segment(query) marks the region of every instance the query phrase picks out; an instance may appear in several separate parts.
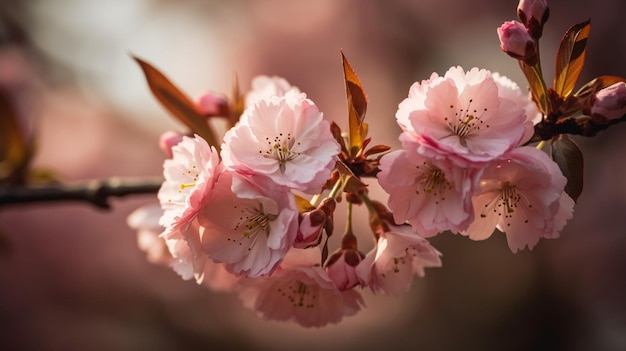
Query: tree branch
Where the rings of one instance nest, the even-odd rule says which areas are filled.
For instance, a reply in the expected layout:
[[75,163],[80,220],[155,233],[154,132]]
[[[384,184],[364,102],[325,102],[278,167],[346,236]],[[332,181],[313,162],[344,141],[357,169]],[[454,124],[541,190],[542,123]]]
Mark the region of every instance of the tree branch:
[[111,197],[122,197],[135,194],[156,194],[161,185],[164,180],[158,178],[128,179],[124,179],[116,177],[104,180],[93,180],[82,184],[70,185],[56,184],[43,186],[27,185],[0,185],[0,207],[7,205],[41,202],[70,201],[80,201],[87,202],[101,209],[112,209],[108,199]]

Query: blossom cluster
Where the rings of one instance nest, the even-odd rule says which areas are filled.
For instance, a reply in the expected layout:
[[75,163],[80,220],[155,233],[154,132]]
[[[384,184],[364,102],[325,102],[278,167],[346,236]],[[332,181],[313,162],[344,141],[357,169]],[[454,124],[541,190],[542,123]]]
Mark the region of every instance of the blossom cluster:
[[[442,266],[441,255],[427,239],[448,231],[481,241],[496,232],[504,232],[511,252],[533,248],[541,238],[556,238],[573,214],[574,202],[582,189],[582,157],[578,148],[565,134],[591,135],[626,118],[626,79],[605,75],[572,92],[580,71],[584,62],[570,51],[584,49],[590,23],[575,24],[567,33],[559,50],[554,88],[547,88],[542,75],[537,44],[548,16],[546,0],[521,0],[517,9],[521,22],[508,21],[497,30],[502,50],[518,61],[530,85],[528,94],[508,78],[484,69],[453,67],[442,75],[433,72],[429,79],[415,82],[395,113],[402,148],[391,152],[385,144],[368,147],[367,126],[363,121],[367,100],[357,76],[343,57],[348,105],[349,132],[343,133],[338,125],[328,122],[313,101],[283,78],[262,76],[255,78],[244,100],[236,93],[232,102],[215,93],[207,93],[181,114],[195,134],[164,133],[159,144],[168,157],[164,163],[164,181],[158,194],[160,205],[141,208],[130,215],[127,223],[138,231],[138,242],[151,261],[171,266],[180,276],[219,291],[237,291],[244,305],[267,319],[295,322],[305,327],[320,327],[357,313],[364,304],[359,288],[378,293],[398,294],[408,290],[415,275],[424,276],[425,268]],[[374,246],[365,254],[352,227],[352,206],[366,205]],[[329,251],[329,239],[334,231],[334,213],[343,200],[349,216],[338,248]],[[205,120],[201,118],[225,117],[230,124],[219,145]],[[364,177],[375,177],[388,196],[384,201],[370,200]],[[140,61],[147,75],[156,76],[157,91],[176,89],[162,82],[167,79]],[[550,156],[543,149],[546,139],[563,152]]]
[[554,238],[572,215],[573,201],[564,191],[566,180],[558,167],[546,153],[531,146],[523,146],[533,133],[533,120],[538,117],[538,111],[530,99],[510,80],[497,74],[475,68],[467,72],[459,67],[452,67],[443,77],[433,73],[429,80],[414,83],[407,98],[399,105],[396,118],[402,130],[400,137],[403,148],[382,157],[378,177],[381,186],[389,193],[389,205],[397,223],[407,222],[426,238],[447,230],[465,235],[476,240],[488,238],[496,228],[506,233],[509,246],[513,252],[526,247],[533,248],[540,238]]
[[[296,202],[295,194],[320,194],[335,167],[340,146],[331,133],[329,124],[312,101],[282,78],[260,76],[253,81],[252,89],[246,96],[246,107],[237,124],[224,135],[220,154],[201,137],[166,133],[161,140],[162,149],[171,157],[164,162],[164,182],[159,192],[160,212],[154,206],[138,210],[129,217],[129,225],[140,230],[141,246],[150,251],[152,260],[157,262],[158,252],[164,253],[162,262],[170,265],[184,279],[193,279],[217,290],[237,290],[246,305],[268,319],[291,320],[305,326],[320,326],[340,320],[359,311],[364,302],[354,286],[370,286],[373,290],[394,292],[408,289],[413,272],[423,275],[423,267],[440,265],[439,254],[426,240],[406,227],[390,223],[391,229],[382,235],[377,249],[366,256],[356,250],[341,250],[324,262],[319,245],[334,211],[334,194],[330,194],[316,206],[301,211]],[[209,112],[221,101],[208,93],[199,100],[200,109]],[[389,271],[403,272],[403,278],[382,279]]]

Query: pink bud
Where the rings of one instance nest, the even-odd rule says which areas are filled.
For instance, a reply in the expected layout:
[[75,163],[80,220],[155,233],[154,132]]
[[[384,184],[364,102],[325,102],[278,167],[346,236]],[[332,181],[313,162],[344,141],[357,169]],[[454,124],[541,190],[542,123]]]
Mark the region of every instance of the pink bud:
[[356,268],[365,256],[357,250],[339,250],[332,255],[329,259],[326,268],[327,273],[337,288],[342,291],[350,289],[359,284],[360,280],[356,272]]
[[537,39],[541,37],[542,33],[543,25],[547,20],[549,16],[549,11],[546,0],[520,0],[517,10],[517,14],[521,21],[528,29],[532,36]]
[[172,158],[172,147],[178,144],[183,139],[183,135],[177,132],[171,131],[167,131],[160,136],[159,142],[159,146],[164,153],[170,158]]
[[626,82],[618,82],[597,92],[591,99],[591,116],[594,121],[600,123],[607,123],[608,121],[623,117],[626,113]]
[[316,209],[311,211],[301,214],[300,219],[300,223],[294,246],[296,248],[305,248],[318,245],[320,242],[322,231],[327,218],[324,212],[320,209]]
[[228,102],[222,95],[210,92],[208,92],[199,97],[197,101],[197,105],[199,109],[202,114],[208,117],[217,116],[227,116],[229,112]]
[[503,51],[512,57],[522,61],[531,66],[535,65],[537,63],[536,42],[522,23],[515,21],[508,21],[498,28],[497,31],[501,44],[500,46]]

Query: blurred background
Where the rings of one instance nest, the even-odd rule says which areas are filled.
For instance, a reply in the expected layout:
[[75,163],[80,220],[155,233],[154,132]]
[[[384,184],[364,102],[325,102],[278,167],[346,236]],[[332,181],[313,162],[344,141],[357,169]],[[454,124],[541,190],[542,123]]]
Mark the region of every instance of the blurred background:
[[[5,241],[0,258],[0,350],[30,350],[362,350],[405,347],[428,350],[626,350],[626,165],[624,161],[626,125],[619,125],[593,139],[576,138],[585,156],[585,189],[575,209],[575,215],[556,240],[542,240],[534,250],[511,254],[501,233],[479,243],[447,233],[430,240],[443,254],[443,268],[427,270],[425,279],[416,279],[409,294],[401,296],[376,296],[363,292],[368,308],[336,325],[310,330],[289,324],[263,321],[240,304],[236,295],[216,293],[180,278],[169,268],[150,264],[136,245],[136,233],[126,226],[126,216],[139,206],[155,202],[155,196],[143,195],[114,200],[110,213],[79,203],[22,205],[0,207],[0,227]],[[516,18],[517,1],[402,0],[232,1],[170,0],[0,0],[0,86],[13,100],[27,136],[36,140],[35,167],[52,170],[67,183],[120,176],[131,177],[160,176],[163,157],[157,145],[158,136],[169,128],[182,131],[150,94],[133,54],[153,63],[193,98],[209,90],[228,94],[234,72],[245,91],[254,75],[280,75],[310,95],[327,117],[346,127],[346,107],[340,55],[342,49],[362,81],[369,98],[367,120],[374,142],[398,147],[394,113],[414,81],[428,78],[433,71],[444,73],[450,66],[479,67],[499,72],[526,86],[516,62],[500,51],[496,29],[502,22]],[[557,42],[570,25],[592,18],[592,29],[581,83],[603,74],[626,76],[626,38],[623,25],[626,3],[622,0],[549,0],[551,14],[540,45],[546,78],[551,79]],[[369,243],[364,216],[360,228],[363,243]],[[379,189],[372,185],[373,196],[382,199]]]

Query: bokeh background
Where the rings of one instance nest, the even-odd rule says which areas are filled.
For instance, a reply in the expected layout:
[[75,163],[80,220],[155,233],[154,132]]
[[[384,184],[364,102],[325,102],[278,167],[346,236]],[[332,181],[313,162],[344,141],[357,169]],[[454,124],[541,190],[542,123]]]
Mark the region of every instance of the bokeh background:
[[[443,254],[444,267],[428,270],[425,279],[416,279],[409,294],[398,296],[376,296],[363,292],[368,308],[336,325],[310,330],[284,323],[266,322],[241,306],[235,295],[215,293],[180,278],[168,268],[149,264],[137,246],[135,233],[126,226],[126,216],[140,205],[155,202],[154,196],[143,195],[113,200],[113,211],[106,212],[78,203],[24,205],[0,207],[0,229],[7,242],[0,257],[0,350],[368,350],[373,349],[476,350],[626,350],[626,152],[625,126],[619,125],[593,139],[576,138],[585,156],[585,189],[575,209],[575,215],[556,240],[542,240],[534,250],[511,254],[502,234],[479,243],[447,233],[430,240]],[[375,142],[398,146],[394,112],[413,81],[427,78],[433,70],[443,74],[450,66],[477,67],[498,71],[525,86],[516,62],[501,52],[495,29],[504,21],[515,19],[516,1],[404,0],[228,1],[174,0],[1,0],[0,5],[0,87],[11,94],[29,133],[38,143],[35,167],[52,170],[68,183],[98,178],[160,176],[163,157],[156,144],[159,134],[169,129],[182,130],[153,99],[131,54],[155,64],[193,98],[209,90],[228,93],[234,72],[245,90],[257,74],[281,75],[312,97],[327,117],[345,126],[346,107],[339,50],[343,50],[360,77],[369,97],[367,120]],[[582,83],[602,74],[626,76],[626,38],[623,25],[626,3],[622,0],[550,0],[551,15],[541,45],[544,70],[551,80],[557,42],[570,25],[592,18],[592,29]],[[360,242],[370,243],[363,216]],[[382,197],[373,184],[374,196]]]

